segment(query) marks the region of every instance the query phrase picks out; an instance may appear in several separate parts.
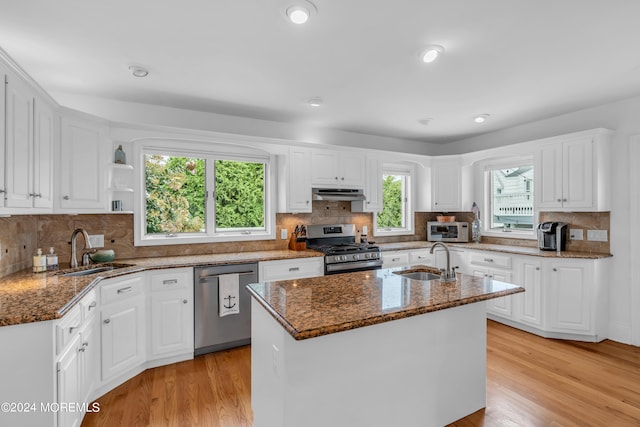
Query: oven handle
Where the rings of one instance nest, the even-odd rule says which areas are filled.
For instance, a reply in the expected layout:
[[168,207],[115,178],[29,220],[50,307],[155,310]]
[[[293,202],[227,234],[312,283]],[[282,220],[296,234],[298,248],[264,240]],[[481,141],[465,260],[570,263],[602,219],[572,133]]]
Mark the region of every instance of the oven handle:
[[[223,275],[228,274],[226,273],[220,273],[222,274],[209,275],[199,276],[200,279],[214,278],[218,278]],[[253,271],[244,271],[246,272],[234,273],[227,273],[230,274],[237,274],[241,276],[244,275],[251,275],[256,273]]]
[[366,261],[362,262],[353,262],[333,264],[325,264],[326,272],[348,272],[353,269],[360,269],[368,267],[378,268],[383,264],[378,261]]

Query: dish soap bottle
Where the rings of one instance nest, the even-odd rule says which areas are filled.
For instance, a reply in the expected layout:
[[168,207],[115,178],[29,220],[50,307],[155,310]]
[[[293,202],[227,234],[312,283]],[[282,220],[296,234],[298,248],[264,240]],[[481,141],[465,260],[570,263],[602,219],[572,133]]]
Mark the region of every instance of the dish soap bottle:
[[126,155],[122,148],[122,145],[119,145],[115,152],[115,154],[114,163],[119,164],[126,164]]
[[475,243],[480,243],[481,239],[481,222],[479,218],[479,208],[475,202],[474,202],[472,207],[472,211],[475,216],[472,222],[472,241]]
[[33,256],[33,271],[34,273],[45,272],[47,268],[46,260],[46,256],[42,254],[42,250],[43,249],[39,248],[37,250],[37,254]]
[[53,247],[50,247],[49,252],[46,257],[46,267],[47,271],[57,270],[58,268],[58,257]]

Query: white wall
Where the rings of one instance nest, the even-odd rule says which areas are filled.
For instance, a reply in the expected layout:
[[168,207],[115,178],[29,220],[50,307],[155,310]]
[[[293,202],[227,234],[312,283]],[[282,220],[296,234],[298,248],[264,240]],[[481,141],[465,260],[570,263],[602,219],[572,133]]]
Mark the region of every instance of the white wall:
[[639,310],[632,299],[632,289],[640,288],[640,278],[632,276],[632,261],[629,254],[632,240],[640,241],[640,235],[630,235],[629,231],[631,222],[640,220],[639,212],[630,212],[630,195],[637,193],[640,189],[630,187],[630,164],[640,168],[640,159],[630,159],[630,136],[640,133],[640,96],[555,117],[459,141],[436,148],[430,153],[447,154],[465,153],[584,130],[601,127],[607,128],[615,131],[612,147],[612,179],[611,248],[613,255],[613,269],[610,281],[610,326],[609,337],[614,340],[626,343],[640,344],[633,340],[634,330],[637,337],[640,331],[640,324],[632,325],[632,310]]
[[94,115],[114,122],[156,125],[168,127],[199,130],[302,142],[355,147],[365,149],[382,150],[427,155],[437,145],[423,142],[330,129],[325,129],[306,124],[286,123],[180,109],[146,104],[127,102],[95,97],[89,97],[64,93],[52,93],[53,97],[60,105]]

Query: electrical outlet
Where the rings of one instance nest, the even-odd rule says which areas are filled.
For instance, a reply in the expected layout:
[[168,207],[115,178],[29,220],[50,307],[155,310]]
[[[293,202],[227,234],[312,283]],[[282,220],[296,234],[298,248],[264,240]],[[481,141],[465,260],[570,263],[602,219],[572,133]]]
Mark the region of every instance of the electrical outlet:
[[272,351],[273,349],[272,356],[272,368],[276,376],[279,376],[279,367],[280,359],[278,346],[277,348],[276,345],[272,345]]
[[2,257],[2,246],[0,242],[0,261]]
[[587,230],[587,240],[592,241],[608,242],[607,230]]
[[582,229],[571,229],[569,230],[570,240],[583,240],[584,238]]
[[361,235],[363,235],[367,236],[368,234],[368,226],[364,225],[363,227],[362,225],[362,230]]
[[282,240],[286,240],[288,237],[288,230],[286,228],[282,228],[284,229],[281,229],[280,237]]
[[89,235],[89,241],[93,249],[94,248],[103,248],[104,246],[104,235],[100,234],[102,235]]

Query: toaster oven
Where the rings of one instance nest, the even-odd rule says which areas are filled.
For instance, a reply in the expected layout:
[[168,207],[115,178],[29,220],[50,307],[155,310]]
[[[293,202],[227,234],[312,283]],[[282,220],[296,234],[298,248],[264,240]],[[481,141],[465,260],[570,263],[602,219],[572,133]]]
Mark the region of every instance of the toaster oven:
[[427,224],[427,241],[453,242],[469,242],[469,223],[465,222],[445,222],[429,221]]

